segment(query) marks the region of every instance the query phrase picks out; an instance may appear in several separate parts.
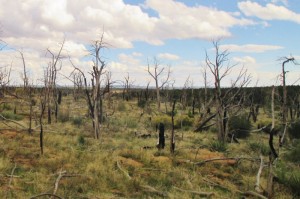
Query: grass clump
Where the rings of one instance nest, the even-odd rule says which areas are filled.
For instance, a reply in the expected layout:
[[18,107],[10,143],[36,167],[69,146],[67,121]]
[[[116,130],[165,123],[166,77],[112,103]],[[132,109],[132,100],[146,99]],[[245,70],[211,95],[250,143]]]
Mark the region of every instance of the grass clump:
[[228,148],[228,147],[227,143],[218,141],[212,141],[211,143],[210,141],[209,148],[211,151],[226,152]]
[[269,146],[263,143],[255,141],[251,141],[253,142],[249,142],[248,144],[250,151],[255,151],[253,152],[261,153],[261,154],[266,156],[268,155],[270,151]]

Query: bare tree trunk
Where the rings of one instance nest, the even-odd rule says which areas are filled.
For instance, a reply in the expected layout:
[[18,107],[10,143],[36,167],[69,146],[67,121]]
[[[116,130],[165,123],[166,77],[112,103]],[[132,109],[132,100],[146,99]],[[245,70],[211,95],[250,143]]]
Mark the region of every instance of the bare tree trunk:
[[170,143],[170,150],[171,154],[174,154],[175,150],[175,137],[174,124],[174,120],[175,110],[176,100],[174,100],[172,108],[172,129]]

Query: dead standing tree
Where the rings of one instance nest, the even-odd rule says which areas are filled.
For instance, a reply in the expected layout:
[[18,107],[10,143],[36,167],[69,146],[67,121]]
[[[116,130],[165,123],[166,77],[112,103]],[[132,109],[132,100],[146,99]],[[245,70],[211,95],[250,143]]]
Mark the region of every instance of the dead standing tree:
[[[220,51],[219,41],[214,41],[213,45],[215,52],[214,58],[213,60],[209,57],[206,51],[206,57],[205,61],[208,68],[213,76],[214,80],[214,98],[216,110],[216,123],[218,131],[218,140],[225,143],[228,133],[228,121],[230,112],[228,111],[232,110],[236,113],[240,109],[234,110],[234,109],[241,106],[241,101],[242,103],[243,98],[239,96],[241,93],[241,88],[247,85],[250,81],[250,77],[247,73],[247,71],[243,68],[240,70],[235,80],[231,82],[231,87],[222,91],[221,82],[225,77],[229,75],[231,71],[236,65],[231,65],[228,58],[229,54],[228,50]],[[239,98],[237,102],[233,106],[233,102],[236,101],[236,98]]]
[[[164,86],[166,84],[169,82],[170,73],[170,67],[168,67],[168,70],[166,78],[162,80],[161,77],[164,73],[165,67],[162,67],[161,69],[159,61],[155,58],[154,57],[153,64],[153,69],[152,73],[151,70],[149,62],[148,63],[148,68],[147,70],[150,76],[154,79],[155,83],[156,92],[157,102],[157,109],[159,113],[160,111],[160,101],[161,103],[160,96],[160,91]],[[159,84],[159,81],[161,81],[161,84]]]
[[[282,62],[282,72],[281,76],[282,80],[282,86],[283,90],[282,99],[282,122],[284,126],[284,129],[286,129],[287,123],[287,117],[288,113],[287,104],[287,97],[286,80],[286,75],[287,71],[285,69],[285,64],[289,63],[290,62],[294,63],[295,65],[299,65],[299,64],[295,62],[295,58],[293,57],[285,57],[281,59],[285,61]],[[280,136],[280,141],[279,139],[280,146],[281,146],[284,140],[284,136],[285,134],[281,135]]]
[[[92,117],[93,121],[94,135],[95,139],[99,139],[100,131],[100,124],[102,116],[101,110],[103,110],[102,108],[103,104],[101,103],[103,99],[102,99],[105,93],[109,91],[109,89],[104,89],[101,88],[101,79],[105,73],[104,68],[105,70],[106,65],[105,61],[102,59],[101,55],[101,51],[106,48],[107,48],[107,46],[103,39],[103,33],[100,39],[101,40],[97,40],[93,42],[95,43],[91,46],[90,54],[93,58],[93,65],[92,70],[90,73],[92,77],[91,79],[92,85],[92,90],[90,90],[87,83],[87,79],[83,71],[81,70],[73,64],[71,60],[70,61],[74,68],[74,70],[71,74],[71,75],[76,71],[80,71],[78,72],[82,75],[85,89],[85,92],[89,109],[90,115]],[[107,88],[111,85],[106,85],[108,86]]]
[[60,44],[59,50],[57,54],[55,54],[49,49],[47,49],[47,53],[49,53],[51,57],[51,61],[48,64],[45,80],[45,84],[47,99],[47,104],[48,124],[51,124],[52,120],[51,118],[52,108],[54,104],[55,112],[55,118],[57,122],[58,112],[58,105],[59,107],[57,96],[57,89],[56,84],[57,76],[57,72],[61,70],[62,66],[62,61],[61,63],[62,55],[62,51],[64,46],[65,40]]

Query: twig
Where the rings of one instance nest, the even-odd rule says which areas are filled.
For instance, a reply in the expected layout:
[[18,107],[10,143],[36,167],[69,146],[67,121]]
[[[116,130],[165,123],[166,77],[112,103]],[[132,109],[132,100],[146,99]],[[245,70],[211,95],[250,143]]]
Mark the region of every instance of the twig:
[[213,196],[214,195],[216,195],[212,192],[201,192],[190,190],[186,190],[173,186],[174,189],[184,192],[186,192],[201,196],[202,197],[207,197],[209,198]]

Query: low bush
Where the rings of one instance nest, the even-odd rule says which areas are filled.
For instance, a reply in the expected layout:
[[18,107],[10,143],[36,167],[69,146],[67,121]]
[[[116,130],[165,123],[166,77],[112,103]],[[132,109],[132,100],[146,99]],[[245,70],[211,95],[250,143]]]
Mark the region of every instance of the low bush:
[[288,153],[287,151],[286,159],[292,162],[296,163],[300,165],[300,140],[297,140],[293,145],[291,150]]
[[4,111],[0,114],[3,114],[1,115],[7,119],[14,120],[15,120],[19,121],[23,119],[23,116],[21,115],[16,114],[10,111]]
[[72,119],[72,121],[73,125],[77,125],[75,126],[80,127],[83,123],[83,118],[79,116],[75,117]]
[[166,115],[157,115],[159,116],[154,116],[152,120],[153,122],[154,127],[160,123],[163,123],[164,124],[166,128],[171,128],[172,126],[172,120],[170,116]]
[[174,122],[175,128],[188,127],[189,127],[193,126],[194,122],[194,118],[190,118],[190,117],[186,115],[181,115],[183,116],[176,117]]
[[263,155],[267,156],[269,154],[270,150],[268,145],[260,142],[253,141],[253,142],[248,143],[248,145],[250,149],[250,151],[255,151],[253,152],[261,153]]
[[298,169],[294,169],[286,166],[284,163],[280,162],[281,163],[277,165],[276,172],[276,176],[279,182],[290,188],[297,196],[300,196],[300,170]]
[[251,123],[248,119],[246,115],[237,115],[239,116],[234,116],[230,118],[229,123],[229,131],[234,133],[237,138],[245,138],[249,136],[251,127]]
[[138,101],[138,107],[143,108],[146,106],[147,102],[145,99],[142,99]]
[[300,120],[297,121],[293,123],[289,126],[288,131],[290,137],[296,139],[300,139]]

